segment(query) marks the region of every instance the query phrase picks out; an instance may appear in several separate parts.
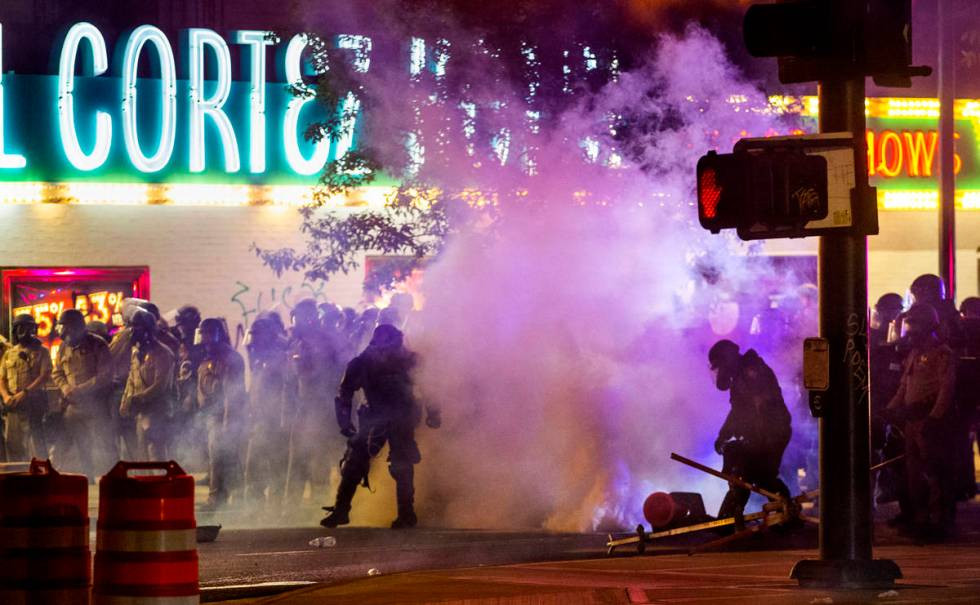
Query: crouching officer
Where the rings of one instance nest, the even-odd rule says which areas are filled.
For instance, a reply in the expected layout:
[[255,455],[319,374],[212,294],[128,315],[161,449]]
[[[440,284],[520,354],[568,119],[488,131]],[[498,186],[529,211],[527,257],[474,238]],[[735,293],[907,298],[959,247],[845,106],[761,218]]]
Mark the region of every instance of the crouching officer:
[[68,309],[61,314],[58,325],[63,342],[58,350],[52,373],[52,380],[60,390],[64,425],[64,439],[55,452],[60,466],[71,468],[69,455],[74,454],[73,458],[84,474],[93,479],[98,472],[108,469],[108,416],[105,401],[110,380],[109,351],[107,343],[101,338],[88,332],[83,314],[75,309]]
[[[783,454],[791,438],[791,417],[783,399],[778,381],[772,370],[753,349],[741,354],[738,345],[728,340],[720,340],[709,351],[710,366],[715,373],[717,389],[730,391],[731,409],[716,439],[715,449],[724,459],[724,472],[733,474],[768,491],[789,497],[789,489],[778,477]],[[749,490],[731,484],[718,513],[719,518],[741,516],[750,495]]]
[[8,461],[29,460],[33,457],[44,458],[48,456],[42,421],[47,409],[47,400],[44,388],[53,368],[50,353],[37,336],[37,323],[31,315],[21,314],[15,317],[12,323],[13,333],[13,345],[4,353],[0,366],[0,398],[2,398],[5,417],[5,437]]
[[[395,481],[398,515],[390,527],[397,529],[414,527],[418,522],[414,509],[414,466],[422,459],[413,434],[422,414],[412,392],[411,372],[415,364],[415,355],[404,347],[402,333],[392,325],[377,326],[367,348],[348,364],[336,403],[337,418],[343,435],[350,439],[341,469],[341,479],[334,506],[324,508],[331,513],[321,521],[321,525],[330,528],[348,523],[352,499],[359,483],[366,483],[371,461],[388,442],[389,446],[389,472]],[[352,419],[352,397],[358,389],[363,389],[367,403],[358,412],[358,425],[355,429]],[[441,423],[438,410],[427,409],[426,425],[437,429]]]

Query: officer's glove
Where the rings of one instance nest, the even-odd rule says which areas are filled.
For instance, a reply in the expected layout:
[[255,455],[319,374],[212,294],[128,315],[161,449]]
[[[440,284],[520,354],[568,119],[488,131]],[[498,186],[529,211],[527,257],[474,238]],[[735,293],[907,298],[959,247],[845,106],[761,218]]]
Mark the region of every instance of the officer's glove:
[[348,424],[340,428],[340,432],[343,436],[348,438],[353,437],[356,433],[356,429],[352,424]]
[[724,455],[726,447],[728,443],[728,439],[719,437],[714,443],[714,449],[718,455]]
[[442,422],[441,417],[441,411],[437,409],[430,408],[426,408],[426,418],[425,422],[428,427],[433,429],[437,429],[441,427]]

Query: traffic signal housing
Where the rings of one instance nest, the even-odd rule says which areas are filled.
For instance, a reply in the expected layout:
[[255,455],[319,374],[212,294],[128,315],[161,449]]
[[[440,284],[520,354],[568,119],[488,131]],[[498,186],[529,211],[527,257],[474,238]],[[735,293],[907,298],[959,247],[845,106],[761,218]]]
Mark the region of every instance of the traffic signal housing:
[[712,151],[699,159],[697,166],[697,182],[699,222],[704,228],[716,234],[723,229],[736,228],[740,238],[746,240],[802,237],[809,235],[808,224],[826,219],[829,213],[828,166],[826,158],[819,154],[809,155],[801,149],[762,147],[749,149],[736,149],[735,153],[721,154]]
[[784,84],[872,76],[877,84],[884,86],[910,87],[912,76],[930,75],[931,67],[911,66],[911,0],[790,0],[769,4],[757,4],[749,6],[743,21],[743,37],[746,48],[753,57],[778,57],[779,78]]

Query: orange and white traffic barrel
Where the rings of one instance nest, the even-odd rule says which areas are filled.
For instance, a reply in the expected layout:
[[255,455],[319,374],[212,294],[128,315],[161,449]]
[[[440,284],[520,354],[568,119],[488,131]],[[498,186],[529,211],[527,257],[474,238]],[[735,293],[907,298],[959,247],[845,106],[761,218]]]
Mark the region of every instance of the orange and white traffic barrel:
[[48,460],[33,459],[27,472],[0,474],[0,604],[9,605],[88,605],[91,580],[91,553],[89,548],[88,479],[82,475],[57,473]]
[[175,462],[129,462],[121,461],[99,481],[100,497],[95,562],[93,598],[94,605],[195,605],[199,603],[199,576],[194,507],[194,480]]

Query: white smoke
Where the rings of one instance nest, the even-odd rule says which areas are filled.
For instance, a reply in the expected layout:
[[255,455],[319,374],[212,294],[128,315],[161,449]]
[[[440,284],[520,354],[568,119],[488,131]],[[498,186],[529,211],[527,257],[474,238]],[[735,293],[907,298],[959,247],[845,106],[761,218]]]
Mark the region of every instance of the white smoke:
[[[529,203],[504,205],[494,237],[480,233],[458,234],[426,272],[423,284],[426,306],[408,336],[423,360],[416,379],[425,401],[443,408],[445,427],[420,433],[424,459],[418,470],[420,515],[429,523],[465,527],[518,527],[584,530],[606,516],[628,527],[642,519],[641,504],[650,491],[701,491],[713,509],[727,485],[668,460],[671,450],[717,464],[710,444],[728,409],[727,395],[714,390],[705,352],[718,337],[706,329],[705,314],[729,292],[750,289],[755,276],[740,255],[747,251],[729,238],[710,236],[696,224],[693,171],[698,157],[713,146],[726,152],[739,137],[788,127],[766,109],[766,98],[730,65],[719,42],[695,26],[680,37],[663,36],[653,59],[640,69],[624,74],[562,117],[539,158],[538,175]],[[652,125],[628,134],[618,168],[569,170],[568,156],[582,154],[576,142],[589,135],[615,154],[608,117],[630,115],[635,123]],[[580,191],[597,203],[577,204],[569,193]]]

